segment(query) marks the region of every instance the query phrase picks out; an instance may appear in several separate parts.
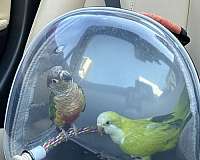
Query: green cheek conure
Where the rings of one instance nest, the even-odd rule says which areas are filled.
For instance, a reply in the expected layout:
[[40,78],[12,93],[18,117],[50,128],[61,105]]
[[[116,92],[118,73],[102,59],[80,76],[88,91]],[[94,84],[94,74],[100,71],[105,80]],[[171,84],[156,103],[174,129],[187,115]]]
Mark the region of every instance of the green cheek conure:
[[84,111],[85,107],[85,99],[83,91],[73,80],[69,72],[65,70],[60,66],[55,66],[49,70],[47,77],[47,85],[50,91],[49,115],[51,120],[53,121],[58,128],[62,128],[66,125],[73,125],[73,123],[78,117],[80,113]]
[[99,115],[97,119],[97,125],[99,130],[103,130],[104,133],[109,135],[114,143],[116,143],[120,147],[123,152],[131,156],[136,157],[140,157],[146,160],[150,160],[152,155],[158,152],[162,152],[171,149],[175,147],[178,141],[180,135],[185,125],[191,117],[190,107],[190,103],[186,87],[185,87],[173,112],[169,114],[145,119],[131,119],[123,116],[115,112],[110,111],[104,112]]

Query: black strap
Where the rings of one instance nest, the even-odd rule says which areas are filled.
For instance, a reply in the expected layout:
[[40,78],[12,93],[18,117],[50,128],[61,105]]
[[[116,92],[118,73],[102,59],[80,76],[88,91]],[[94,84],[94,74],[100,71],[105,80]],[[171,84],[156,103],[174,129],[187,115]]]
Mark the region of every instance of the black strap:
[[107,7],[121,8],[121,5],[120,0],[105,0],[105,3]]
[[183,46],[187,45],[190,41],[190,37],[188,36],[186,31],[182,28],[181,27],[181,31],[180,34],[177,34],[173,33],[178,39],[182,44]]

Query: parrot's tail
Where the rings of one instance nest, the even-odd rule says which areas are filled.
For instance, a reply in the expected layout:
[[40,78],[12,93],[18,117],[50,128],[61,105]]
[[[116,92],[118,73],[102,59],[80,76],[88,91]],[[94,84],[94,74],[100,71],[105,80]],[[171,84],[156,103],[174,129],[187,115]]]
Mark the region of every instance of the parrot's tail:
[[190,109],[190,101],[188,93],[186,86],[185,86],[182,92],[178,102],[176,106],[175,107],[173,115],[175,117],[173,117],[171,122],[173,122],[177,121],[181,122],[181,127],[184,128],[185,124],[189,121],[192,116]]
[[158,116],[154,117],[151,118],[151,121],[156,122],[166,123],[170,125],[172,127],[176,128],[180,128],[182,130],[186,124],[190,119],[192,116],[190,109],[190,102],[188,92],[186,87],[185,86],[178,101],[173,112],[169,114],[165,115]]

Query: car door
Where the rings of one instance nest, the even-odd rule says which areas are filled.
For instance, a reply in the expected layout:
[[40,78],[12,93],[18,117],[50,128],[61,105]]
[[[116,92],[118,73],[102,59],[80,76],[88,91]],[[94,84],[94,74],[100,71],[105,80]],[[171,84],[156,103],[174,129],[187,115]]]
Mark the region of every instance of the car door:
[[6,107],[6,105],[13,78],[14,78],[15,73],[19,63],[23,54],[24,48],[30,31],[35,15],[40,2],[40,0],[4,0],[0,0],[0,127],[2,128],[3,127],[3,123]]
[[10,0],[1,0],[0,11],[0,45],[1,43],[0,48],[0,55],[1,55],[4,48],[6,39],[7,31],[7,27],[9,22],[10,16]]

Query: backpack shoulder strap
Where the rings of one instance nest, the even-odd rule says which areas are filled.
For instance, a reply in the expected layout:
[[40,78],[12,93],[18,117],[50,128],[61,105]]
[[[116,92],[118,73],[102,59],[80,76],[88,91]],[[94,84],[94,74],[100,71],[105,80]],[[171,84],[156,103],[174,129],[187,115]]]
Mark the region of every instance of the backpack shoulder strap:
[[121,8],[121,5],[120,0],[105,0],[105,3],[107,7],[110,7]]

